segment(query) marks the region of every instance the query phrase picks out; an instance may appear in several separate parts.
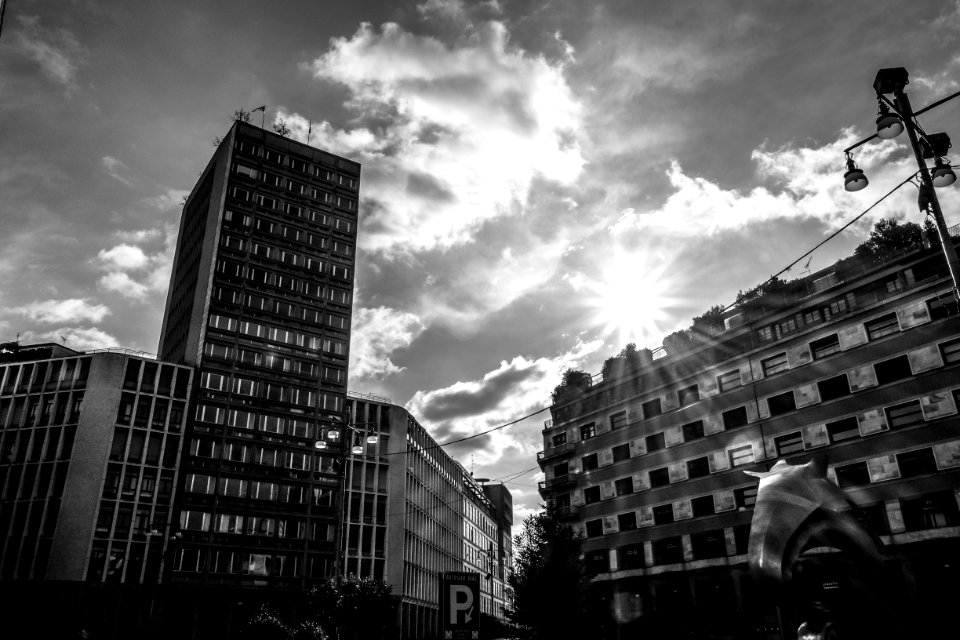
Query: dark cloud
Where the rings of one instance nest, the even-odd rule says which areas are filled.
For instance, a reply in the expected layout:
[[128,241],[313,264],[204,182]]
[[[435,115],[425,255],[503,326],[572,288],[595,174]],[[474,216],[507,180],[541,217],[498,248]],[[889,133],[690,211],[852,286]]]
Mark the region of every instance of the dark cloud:
[[512,368],[495,372],[487,376],[477,385],[468,384],[460,388],[456,386],[430,394],[427,401],[421,409],[421,418],[431,422],[438,422],[478,415],[494,409],[504,401],[515,389],[521,383],[542,378],[543,372],[536,368],[531,367],[526,369]]
[[452,203],[457,199],[455,194],[438,178],[425,173],[415,172],[411,172],[407,179],[406,190],[410,195],[429,200],[445,203]]

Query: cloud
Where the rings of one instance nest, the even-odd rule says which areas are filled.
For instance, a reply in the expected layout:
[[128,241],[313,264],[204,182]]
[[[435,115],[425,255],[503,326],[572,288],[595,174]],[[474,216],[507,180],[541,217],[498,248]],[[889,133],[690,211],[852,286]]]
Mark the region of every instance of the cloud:
[[98,323],[106,316],[110,314],[110,309],[102,304],[92,304],[86,299],[75,299],[36,301],[10,310],[15,313],[19,313],[37,322],[50,323],[79,322],[86,321]]
[[141,242],[154,241],[163,237],[163,246],[152,252],[135,245],[123,243],[99,251],[96,260],[102,270],[108,272],[97,281],[101,288],[118,293],[123,296],[135,300],[144,301],[152,294],[161,294],[167,292],[178,233],[177,223],[170,222],[154,228],[132,232],[118,232],[119,237]]
[[[647,209],[631,208],[624,210],[612,229],[616,233],[642,230],[690,237],[744,229],[749,226],[773,220],[817,219],[830,227],[838,227],[870,205],[868,197],[878,198],[913,172],[904,146],[893,143],[860,147],[858,162],[870,175],[871,185],[869,192],[849,193],[843,189],[843,150],[859,138],[854,130],[846,129],[834,141],[819,147],[797,147],[788,145],[777,149],[757,148],[752,154],[760,180],[769,186],[758,186],[746,191],[725,188],[704,178],[687,175],[677,160],[673,160],[666,173],[671,189],[665,200],[656,207]],[[904,210],[910,210],[916,192],[903,188],[891,198],[886,206],[878,208],[863,224],[887,215],[902,216]]]
[[101,164],[109,176],[122,183],[128,186],[132,186],[133,182],[122,174],[128,171],[127,166],[120,160],[112,156],[104,156],[101,160]]
[[[357,127],[338,129],[326,122],[314,125],[310,142],[365,163],[362,191],[366,205],[362,241],[367,248],[399,253],[448,248],[471,241],[478,228],[491,219],[520,214],[536,178],[572,185],[584,165],[577,133],[581,124],[581,107],[563,76],[563,66],[529,54],[511,45],[505,24],[495,20],[471,23],[455,3],[432,2],[423,7],[425,20],[439,15],[459,28],[446,38],[416,35],[391,22],[378,29],[364,23],[351,38],[335,38],[326,54],[303,66],[319,80],[341,84],[350,92],[347,106],[356,116]],[[306,138],[307,118],[281,111],[276,118],[284,120],[298,139]]]
[[101,277],[98,282],[101,287],[109,291],[114,291],[125,297],[141,300],[145,298],[148,292],[148,287],[145,285],[132,279],[128,274],[121,272],[111,272]]
[[101,250],[97,256],[105,268],[124,271],[141,269],[148,265],[149,259],[141,248],[126,244],[120,244],[108,250]]
[[[459,381],[448,386],[428,391],[417,391],[406,405],[406,409],[430,430],[432,436],[440,442],[482,432],[538,411],[548,406],[551,391],[560,381],[563,370],[577,367],[589,356],[602,347],[602,340],[587,343],[579,342],[569,351],[554,357],[529,358],[517,356],[508,361],[502,361],[498,367],[473,380]],[[535,417],[518,424],[451,447],[447,453],[461,457],[474,453],[479,464],[486,464],[500,459],[506,450],[512,448],[532,459],[541,444],[539,430],[530,431],[530,424],[541,423],[549,415],[540,412]]]
[[69,93],[77,89],[77,75],[78,63],[83,59],[83,49],[72,32],[66,29],[47,29],[41,25],[38,16],[18,16],[21,31],[15,32],[14,44],[21,54],[38,64],[47,77],[66,88]]
[[376,308],[365,308],[359,307],[354,309],[353,326],[351,338],[350,369],[351,376],[355,378],[380,379],[401,372],[405,369],[396,365],[389,357],[395,352],[407,348],[424,329],[423,322],[414,314],[381,306]]
[[118,340],[108,333],[96,328],[63,327],[44,332],[37,332],[27,331],[22,334],[21,341],[25,343],[56,342],[64,344],[68,347],[82,351],[103,348],[107,348],[120,346]]
[[190,191],[181,189],[168,189],[167,191],[159,195],[141,200],[147,206],[162,211],[169,211],[181,208],[185,198],[189,195]]

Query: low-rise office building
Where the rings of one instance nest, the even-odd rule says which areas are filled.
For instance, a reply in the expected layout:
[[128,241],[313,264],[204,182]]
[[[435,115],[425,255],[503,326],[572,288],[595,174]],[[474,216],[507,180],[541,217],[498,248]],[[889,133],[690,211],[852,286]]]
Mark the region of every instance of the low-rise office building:
[[886,543],[887,554],[913,593],[926,603],[944,599],[942,587],[960,578],[960,515],[957,488],[960,484],[960,315],[944,261],[938,250],[920,250],[876,266],[853,268],[843,263],[791,284],[785,295],[755,301],[727,314],[725,330],[680,354],[642,351],[634,369],[610,367],[611,376],[578,389],[562,389],[544,429],[541,495],[584,536],[584,560],[594,585],[609,591],[616,621],[623,630],[672,619],[672,625],[704,623],[717,633],[777,626],[777,615],[749,576],[746,552],[758,480],[742,471],[764,471],[780,458],[796,464],[824,454],[831,477],[859,507],[862,520]]

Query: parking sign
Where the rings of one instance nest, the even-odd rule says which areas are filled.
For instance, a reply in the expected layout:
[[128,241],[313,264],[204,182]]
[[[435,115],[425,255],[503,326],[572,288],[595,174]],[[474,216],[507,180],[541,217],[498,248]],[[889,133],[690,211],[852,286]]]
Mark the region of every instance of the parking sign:
[[448,572],[441,575],[441,608],[443,636],[445,640],[479,640],[480,600],[480,574],[475,572]]

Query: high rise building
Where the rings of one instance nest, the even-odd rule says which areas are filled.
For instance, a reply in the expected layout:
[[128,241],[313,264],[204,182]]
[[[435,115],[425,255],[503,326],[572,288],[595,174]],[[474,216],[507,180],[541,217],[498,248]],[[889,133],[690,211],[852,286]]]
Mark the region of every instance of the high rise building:
[[[105,608],[103,593],[126,594],[142,591],[136,585],[157,585],[168,537],[175,477],[193,368],[165,363],[124,350],[104,350],[85,353],[54,344],[25,345],[9,344],[0,349],[0,482],[0,580],[5,586],[2,602],[11,607],[7,622],[72,635],[85,626],[89,630],[120,624],[135,625],[136,616],[146,613],[131,605],[124,610],[116,597]],[[59,617],[44,621],[34,606],[54,598],[59,599]]]
[[[363,453],[350,453],[346,463],[343,549],[344,555],[343,574],[384,578],[398,603],[397,624],[401,640],[440,638],[440,577],[445,572],[473,571],[481,574],[481,611],[503,619],[505,569],[498,559],[507,555],[499,542],[511,535],[507,522],[512,522],[512,497],[503,485],[489,485],[499,499],[494,503],[483,494],[487,491],[444,451],[411,414],[383,398],[352,393],[348,401],[348,415],[357,432]],[[375,432],[378,442],[369,444],[365,437]]]
[[[606,368],[612,373],[598,382],[561,387],[543,432],[544,450],[537,456],[545,475],[540,494],[584,537],[585,563],[596,587],[606,590],[621,634],[646,632],[674,637],[701,624],[713,634],[738,634],[779,627],[777,611],[749,576],[746,553],[758,480],[742,471],[764,471],[780,458],[798,464],[818,455],[826,456],[830,476],[858,506],[861,519],[885,542],[889,568],[903,577],[913,596],[929,610],[909,612],[916,619],[950,610],[944,586],[960,580],[960,417],[960,317],[944,259],[937,249],[915,251],[872,266],[847,261],[792,283],[786,290],[745,303],[726,318],[726,329],[684,353],[640,352],[636,361]],[[842,590],[862,588],[840,579],[832,585]]]
[[185,202],[159,346],[160,359],[195,365],[197,372],[192,411],[188,417],[178,505],[178,537],[169,567],[173,582],[246,586],[296,586],[332,575],[335,553],[336,508],[334,499],[339,476],[335,456],[314,446],[343,417],[350,332],[360,166],[356,163],[238,121],[222,141]]

